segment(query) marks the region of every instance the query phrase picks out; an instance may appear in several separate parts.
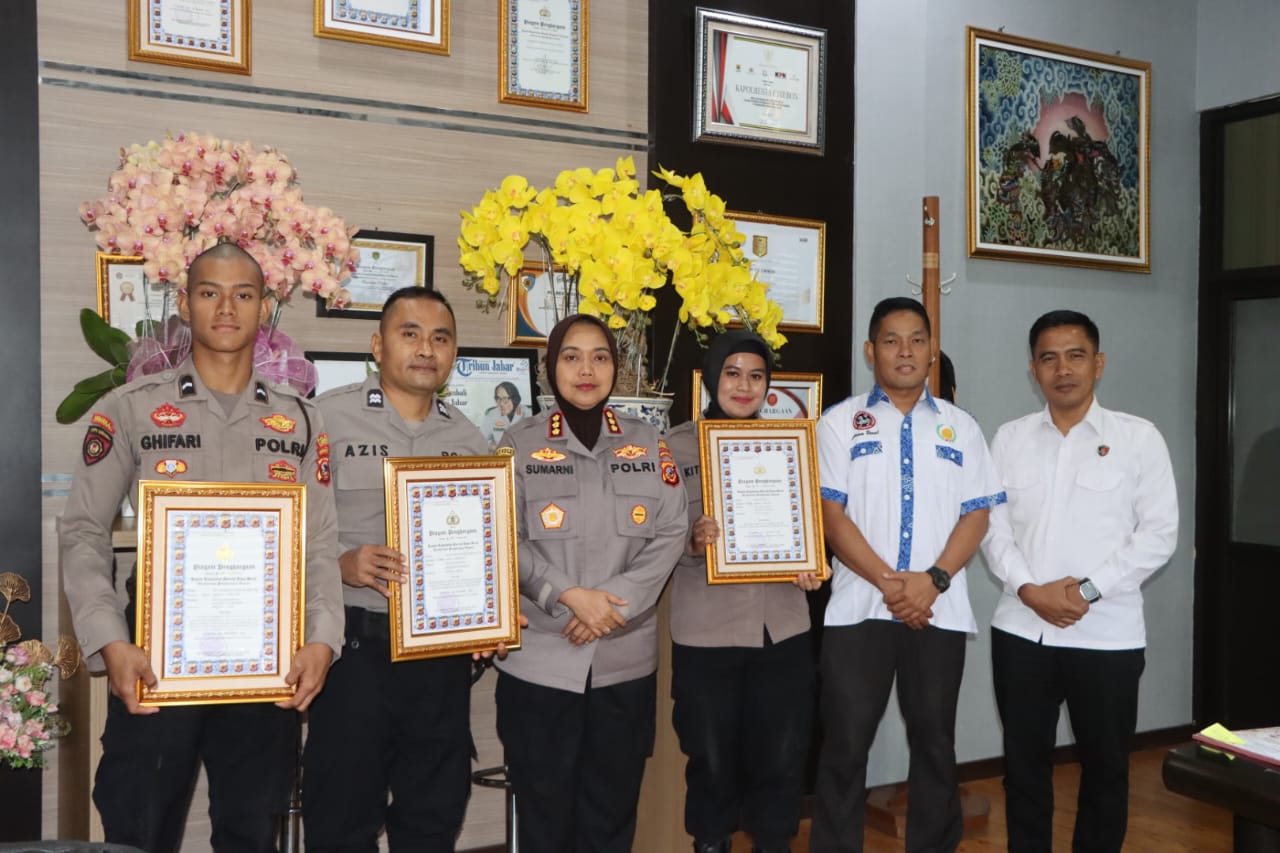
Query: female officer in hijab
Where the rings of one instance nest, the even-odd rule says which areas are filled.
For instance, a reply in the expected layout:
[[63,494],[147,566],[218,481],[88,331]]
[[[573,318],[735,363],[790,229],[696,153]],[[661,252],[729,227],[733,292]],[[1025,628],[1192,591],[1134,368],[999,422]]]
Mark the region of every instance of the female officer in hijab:
[[[802,574],[792,586],[776,583],[708,584],[705,547],[720,535],[717,521],[703,514],[697,424],[692,420],[675,428],[667,437],[685,483],[690,527],[682,556],[674,572],[671,607],[673,720],[683,753],[687,754],[685,828],[693,836],[695,853],[730,853],[732,834],[740,828],[750,833],[758,853],[783,853],[798,829],[804,765],[808,754],[814,678],[809,639],[809,611],[804,591],[821,585],[814,574]],[[708,346],[701,373],[708,403],[702,419],[757,419],[770,383],[770,348],[757,334],[745,330],[723,333]]]
[[558,324],[548,337],[546,366],[557,406],[548,413],[509,426],[501,443],[514,454],[519,573],[524,609],[530,623],[522,636],[523,647],[498,665],[497,726],[519,811],[518,845],[522,853],[577,851],[629,853],[634,834],[636,809],[645,762],[653,747],[657,664],[657,599],[684,545],[687,529],[685,494],[668,448],[649,424],[616,414],[605,405],[614,384],[616,353],[613,334],[596,318],[574,314]]

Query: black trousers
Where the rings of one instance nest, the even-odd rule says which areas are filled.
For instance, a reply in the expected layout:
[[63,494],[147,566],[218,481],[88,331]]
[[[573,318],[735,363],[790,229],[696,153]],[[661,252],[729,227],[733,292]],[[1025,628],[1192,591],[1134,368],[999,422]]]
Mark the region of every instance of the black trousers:
[[992,649],[994,690],[1003,727],[1007,831],[1011,853],[1048,853],[1052,848],[1052,818],[1054,805],[1051,754],[1055,744],[1060,707],[1065,700],[1082,768],[1072,848],[1075,853],[1120,853],[1127,827],[1129,754],[1136,727],[1139,681],[1146,662],[1143,648],[1116,651],[1050,647],[993,628]]
[[113,694],[109,699],[107,720],[102,739],[103,755],[96,774],[93,798],[101,816],[107,842],[134,846],[152,853],[168,853],[179,849],[198,766],[202,760],[207,774],[212,848],[219,853],[274,853],[280,816],[287,810],[296,764],[298,713],[263,703],[236,705],[167,707],[150,716],[133,716]]
[[760,648],[673,646],[672,666],[673,723],[687,761],[686,772],[685,828],[698,843],[711,843],[732,835],[740,826],[751,834],[755,846],[767,850],[785,850],[798,828],[813,709],[814,676],[808,632]]
[[309,709],[308,736],[304,760],[303,817],[308,852],[376,851],[378,834],[385,825],[389,850],[419,853],[451,853],[463,822],[471,785],[470,686],[471,661],[468,655],[391,663],[387,616],[348,607],[347,640],[342,657],[330,669],[325,688]]
[[855,625],[825,628],[820,665],[821,676],[820,705],[825,736],[819,759],[810,850],[814,853],[861,853],[863,845],[868,754],[896,677],[899,703],[910,747],[909,798],[905,844],[907,853],[949,853],[957,848],[963,832],[954,749],[956,708],[964,661],[966,634],[930,627],[915,631],[901,623],[871,619]]
[[652,753],[655,726],[656,674],[606,687],[588,687],[584,694],[542,686],[500,672],[496,689],[497,729],[504,747],[509,778],[515,795],[520,853],[630,853],[635,830],[637,806],[646,758]]

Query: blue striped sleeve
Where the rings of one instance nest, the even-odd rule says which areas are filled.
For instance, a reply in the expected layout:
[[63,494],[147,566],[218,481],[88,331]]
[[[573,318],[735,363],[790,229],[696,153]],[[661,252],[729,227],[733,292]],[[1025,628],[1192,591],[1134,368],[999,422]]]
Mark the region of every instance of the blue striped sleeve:
[[985,496],[969,500],[962,503],[959,515],[963,516],[975,510],[982,509],[991,509],[999,505],[1007,502],[1007,497],[1006,492],[1002,491],[993,495]]
[[824,500],[830,500],[838,503],[842,506],[847,506],[848,498],[847,493],[825,487],[820,488],[820,497]]

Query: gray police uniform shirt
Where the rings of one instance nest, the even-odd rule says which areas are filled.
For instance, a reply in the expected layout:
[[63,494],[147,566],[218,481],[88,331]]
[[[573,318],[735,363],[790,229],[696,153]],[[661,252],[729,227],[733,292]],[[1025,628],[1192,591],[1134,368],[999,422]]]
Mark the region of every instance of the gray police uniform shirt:
[[92,411],[59,534],[63,580],[78,640],[91,669],[105,668],[99,650],[113,641],[132,641],[112,579],[114,562],[110,532],[124,494],[135,500],[138,479],[185,481],[300,483],[307,485],[305,595],[305,641],[329,644],[336,658],[342,649],[344,624],[337,557],[337,528],[323,421],[313,404],[288,387],[271,384],[255,371],[227,415],[219,398],[206,388],[189,357],[174,370],[142,377],[106,395]]
[[[765,628],[773,642],[779,642],[809,630],[810,620],[806,596],[800,588],[788,583],[747,583],[710,585],[707,581],[707,561],[704,553],[689,555],[685,547],[673,575],[671,598],[671,633],[673,641],[682,645],[705,647],[762,647]],[[666,437],[683,479],[688,502],[688,523],[690,527],[703,513],[699,436],[696,421],[690,421],[673,428]]]
[[[363,545],[387,545],[383,468],[383,460],[388,457],[474,456],[488,454],[487,444],[479,430],[457,409],[436,397],[429,415],[423,422],[406,422],[386,398],[376,373],[362,382],[335,388],[316,398],[316,404],[323,415],[330,436],[338,526],[339,555]],[[387,614],[389,602],[377,591],[367,587],[341,586],[344,604]]]
[[[647,676],[657,669],[657,599],[682,549],[688,529],[685,495],[672,454],[651,425],[604,409],[602,430],[593,450],[588,450],[572,433],[559,410],[520,421],[507,430],[502,444],[514,453],[519,574],[522,596],[535,606],[523,609],[531,624],[522,634],[522,647],[496,666],[508,674],[536,684],[583,694],[590,671],[592,687],[603,687]],[[560,634],[574,614],[557,599],[563,591],[576,586],[609,591],[629,602],[617,608],[627,620],[626,626],[590,643],[576,647]]]

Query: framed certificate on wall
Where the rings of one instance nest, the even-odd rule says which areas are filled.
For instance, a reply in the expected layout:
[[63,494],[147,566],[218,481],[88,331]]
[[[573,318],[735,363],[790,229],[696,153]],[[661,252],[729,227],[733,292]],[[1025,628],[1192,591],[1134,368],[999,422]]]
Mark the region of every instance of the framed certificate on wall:
[[251,0],[128,0],[129,60],[249,75],[251,70]]
[[499,77],[499,102],[582,112],[588,112],[588,0],[500,0]]

